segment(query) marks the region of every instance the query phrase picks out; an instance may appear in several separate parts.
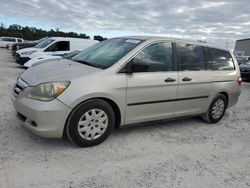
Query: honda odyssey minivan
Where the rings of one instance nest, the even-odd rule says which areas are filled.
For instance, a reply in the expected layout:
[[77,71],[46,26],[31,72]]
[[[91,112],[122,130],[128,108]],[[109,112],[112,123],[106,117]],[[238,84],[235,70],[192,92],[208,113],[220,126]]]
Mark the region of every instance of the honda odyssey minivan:
[[129,37],[113,38],[96,44],[79,53],[70,60],[64,59],[31,67],[19,76],[11,94],[12,102],[19,118],[28,129],[39,136],[51,138],[59,138],[65,135],[75,144],[85,147],[97,145],[105,140],[111,133],[114,128],[126,125],[186,116],[200,116],[209,123],[215,123],[221,120],[226,110],[237,103],[240,93],[241,78],[238,65],[234,56],[230,51],[212,46],[203,42],[157,37]]

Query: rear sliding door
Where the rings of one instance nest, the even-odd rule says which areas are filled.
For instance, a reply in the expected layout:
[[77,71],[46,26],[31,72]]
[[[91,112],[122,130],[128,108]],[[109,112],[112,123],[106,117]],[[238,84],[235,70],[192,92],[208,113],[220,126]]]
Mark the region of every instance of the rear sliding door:
[[204,47],[202,46],[191,44],[181,43],[177,43],[176,48],[178,63],[179,84],[178,89],[177,100],[175,110],[175,116],[179,116],[197,114],[204,112],[206,110],[206,106],[213,91],[212,77],[209,71],[206,70],[205,51]]

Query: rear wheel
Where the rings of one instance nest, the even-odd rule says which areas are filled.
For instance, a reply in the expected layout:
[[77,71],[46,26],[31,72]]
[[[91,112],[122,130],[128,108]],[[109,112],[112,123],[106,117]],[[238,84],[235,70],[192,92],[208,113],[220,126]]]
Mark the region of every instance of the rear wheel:
[[218,94],[220,95],[217,95],[210,105],[209,109],[208,110],[202,117],[203,119],[209,123],[215,123],[219,121],[223,118],[227,105],[227,101],[226,97],[222,94]]
[[83,103],[75,109],[72,113],[66,126],[66,132],[68,139],[75,144],[82,147],[88,147],[100,144],[110,135],[113,129],[115,122],[115,117],[114,112],[112,108],[108,103],[104,101],[99,99],[90,100]]

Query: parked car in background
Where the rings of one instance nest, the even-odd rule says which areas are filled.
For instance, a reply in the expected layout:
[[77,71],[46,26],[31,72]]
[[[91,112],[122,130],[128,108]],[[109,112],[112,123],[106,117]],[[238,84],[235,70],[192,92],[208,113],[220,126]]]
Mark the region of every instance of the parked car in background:
[[22,49],[17,51],[16,54],[16,60],[18,64],[24,65],[24,63],[35,57],[39,56],[50,55],[57,56],[61,56],[72,51],[77,50],[83,50],[94,44],[98,42],[99,41],[87,39],[74,38],[58,37],[52,37],[36,45],[35,47]]
[[21,38],[9,37],[0,37],[0,47],[4,48],[8,48],[8,45],[14,43],[18,43],[23,42],[25,41]]
[[33,58],[25,63],[24,66],[26,68],[32,67],[37,65],[49,62],[52,62],[54,60],[66,59],[70,59],[82,51],[77,50],[75,51],[73,51],[69,53],[66,53],[62,56],[55,56],[51,55],[39,56]]
[[16,52],[16,51],[22,49],[36,46],[36,45],[45,40],[49,38],[47,37],[43,37],[45,38],[41,38],[40,40],[25,42],[18,43],[14,43],[11,45],[11,49],[8,50],[11,50],[13,58],[14,56],[15,58]]
[[250,60],[244,63],[240,64],[240,70],[241,76],[243,80],[249,80],[250,78]]
[[239,56],[237,57],[236,57],[238,64],[239,65],[248,61],[248,57],[243,56]]
[[209,123],[215,123],[221,120],[227,108],[234,106],[237,102],[241,91],[240,87],[241,81],[239,67],[232,53],[226,49],[219,48],[195,41],[175,39],[160,37],[137,37],[114,38],[98,43],[76,55],[70,60],[63,60],[46,63],[28,69],[18,77],[17,82],[14,86],[11,96],[12,102],[19,118],[23,122],[24,126],[36,134],[45,137],[56,138],[61,137],[65,134],[72,142],[80,146],[94,146],[104,141],[111,133],[113,128],[132,124],[186,116],[200,116]]

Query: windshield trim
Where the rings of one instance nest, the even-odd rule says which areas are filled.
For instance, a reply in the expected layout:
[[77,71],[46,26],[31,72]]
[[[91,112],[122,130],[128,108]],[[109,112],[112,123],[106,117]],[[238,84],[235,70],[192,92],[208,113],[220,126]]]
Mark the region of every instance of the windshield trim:
[[81,60],[75,61],[77,60],[72,60],[72,61],[82,64],[96,68],[104,70],[106,68],[99,66],[97,66],[93,64],[89,63],[85,61],[79,61]]

